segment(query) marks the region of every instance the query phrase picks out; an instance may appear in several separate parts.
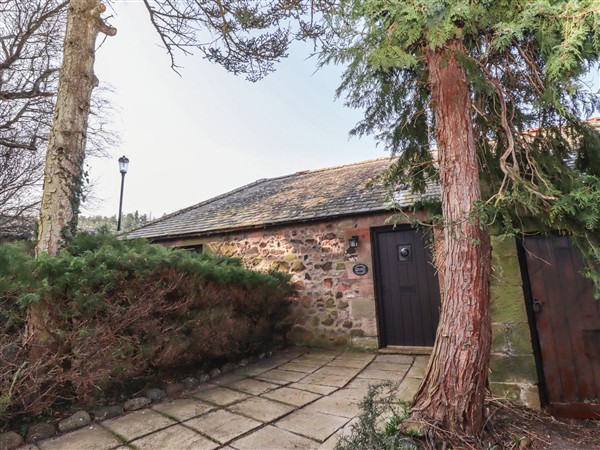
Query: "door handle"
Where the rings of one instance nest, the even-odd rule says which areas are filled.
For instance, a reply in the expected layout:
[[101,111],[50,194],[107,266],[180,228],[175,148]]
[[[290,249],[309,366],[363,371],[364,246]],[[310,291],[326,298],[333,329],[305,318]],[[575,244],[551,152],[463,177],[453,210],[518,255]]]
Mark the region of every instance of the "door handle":
[[536,299],[534,299],[532,304],[533,306],[533,311],[537,313],[541,312],[543,301]]

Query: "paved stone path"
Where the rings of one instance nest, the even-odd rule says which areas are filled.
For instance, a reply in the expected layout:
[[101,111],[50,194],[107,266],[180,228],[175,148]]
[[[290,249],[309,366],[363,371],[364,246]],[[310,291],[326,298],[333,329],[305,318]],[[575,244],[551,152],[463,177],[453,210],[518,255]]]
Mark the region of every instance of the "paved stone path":
[[213,379],[201,385],[187,397],[164,402],[117,418],[100,422],[65,435],[23,447],[30,450],[122,450],[126,449],[151,450],[216,449],[243,450],[332,449],[343,433],[348,432],[352,420],[359,412],[357,404],[365,395],[369,385],[384,380],[399,382],[398,399],[412,400],[424,372],[429,357],[421,356],[321,351],[292,348],[277,352],[270,358]]

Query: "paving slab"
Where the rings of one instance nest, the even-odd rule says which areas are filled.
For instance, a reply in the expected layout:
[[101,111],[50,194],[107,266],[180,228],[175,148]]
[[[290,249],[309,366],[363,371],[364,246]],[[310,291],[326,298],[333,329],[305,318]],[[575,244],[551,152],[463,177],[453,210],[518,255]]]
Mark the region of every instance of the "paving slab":
[[294,410],[294,406],[287,405],[261,397],[253,397],[228,407],[230,411],[264,422],[269,422],[279,418],[289,413]]
[[292,361],[293,362],[302,364],[315,365],[321,364],[322,365],[327,363],[335,359],[334,355],[333,357],[320,357],[316,355],[304,355]]
[[274,383],[281,384],[285,384],[293,382],[297,382],[306,376],[306,373],[299,372],[295,372],[284,370],[277,369],[273,369],[256,376],[260,379],[268,381]]
[[305,373],[309,373],[313,372],[323,366],[327,362],[321,361],[310,363],[303,363],[295,361],[290,362],[282,365],[277,368],[282,370],[298,372]]
[[336,446],[340,439],[344,437],[349,437],[352,433],[354,425],[358,422],[358,418],[354,418],[330,437],[318,447],[318,450],[335,450]]
[[121,443],[115,436],[105,429],[97,425],[92,425],[75,431],[65,435],[39,442],[38,443],[39,448],[43,450],[103,450],[117,446]]
[[271,370],[280,366],[286,363],[276,362],[276,363],[265,361],[261,361],[250,366],[245,367],[243,370],[244,375],[249,376],[255,376],[264,372]]
[[337,398],[345,398],[357,402],[361,401],[368,393],[368,386],[366,387],[346,387],[341,389],[330,395],[330,397]]
[[361,389],[368,390],[369,386],[377,384],[381,382],[382,381],[372,379],[362,378],[356,378],[351,381],[351,382],[347,384],[344,388],[353,389]]
[[418,378],[406,377],[400,385],[399,385],[396,396],[399,400],[408,402],[412,401],[417,391],[420,386],[422,379]]
[[320,398],[321,395],[311,392],[287,387],[283,387],[261,395],[264,397],[275,400],[295,406],[300,407]]
[[319,353],[311,354],[311,353],[300,356],[292,361],[305,364],[325,363],[330,361],[336,358],[338,354],[317,354]]
[[212,450],[217,448],[221,445],[212,441],[192,430],[181,425],[175,425],[139,439],[135,440],[129,443],[140,450],[165,450],[169,449],[178,450]]
[[429,360],[430,356],[417,356],[414,362],[407,375],[411,377],[424,377],[425,373]]
[[287,431],[270,425],[268,425],[255,432],[250,434],[230,444],[233,447],[238,450],[283,450],[304,449],[308,450],[315,449],[319,446],[319,443],[309,439]]
[[349,421],[348,418],[311,411],[305,409],[301,409],[280,420],[274,424],[275,426],[318,441],[323,442]]
[[399,364],[411,364],[415,361],[415,356],[410,355],[390,354],[382,354],[375,357],[374,362],[383,362]]
[[243,380],[237,381],[228,385],[228,387],[250,394],[255,395],[259,395],[268,391],[278,388],[280,386],[277,384],[268,382],[249,378]]
[[301,383],[322,385],[336,387],[341,387],[345,385],[350,381],[352,377],[346,376],[341,376],[321,374],[314,373],[307,376],[303,379],[302,378]]
[[370,385],[386,380],[400,383],[394,396],[400,400],[410,401],[415,395],[430,357],[390,354],[380,355],[335,351],[308,351],[304,349],[278,352],[270,358],[242,367],[200,385],[188,397],[154,405],[145,409],[52,439],[21,449],[34,450],[100,450],[134,448],[141,450],[166,449],[280,450],[293,449],[311,449],[332,450],[340,437],[350,434],[351,424],[359,413],[358,403],[364,398]]
[[361,378],[382,381],[401,382],[407,374],[402,372],[401,373],[389,371],[373,369],[369,367],[359,374],[358,374],[357,378]]
[[212,387],[214,388],[194,393],[194,397],[207,402],[221,406],[225,406],[247,398],[250,396],[244,393],[222,387]]
[[160,414],[150,409],[144,409],[127,414],[123,417],[107,420],[102,422],[102,426],[121,436],[126,440],[129,441],[172,425],[177,422]]
[[411,368],[410,364],[387,363],[385,362],[374,362],[369,365],[369,369],[402,373],[406,374]]
[[201,432],[203,434],[223,444],[227,443],[232,440],[242,435],[255,428],[262,426],[261,422],[224,410],[218,410],[199,417],[192,419],[183,423],[185,426]]
[[335,395],[326,396],[318,400],[313,403],[302,408],[302,410],[310,413],[317,412],[346,418],[350,419],[359,414],[360,410],[356,400],[351,399],[341,396],[333,396]]
[[190,398],[188,399],[179,399],[159,404],[153,406],[153,409],[161,413],[174,418],[180,421],[184,421],[203,414],[215,408],[216,407],[198,400]]
[[217,377],[210,380],[208,384],[218,385],[222,385],[238,381],[245,378],[247,374],[240,370],[237,370],[233,372],[221,375]]
[[338,388],[334,386],[328,386],[306,383],[294,383],[288,386],[289,387],[302,390],[308,391],[314,393],[325,395],[329,394],[337,390]]
[[354,368],[338,366],[333,366],[328,364],[317,370],[314,374],[318,374],[331,375],[339,376],[347,378],[352,378],[356,376],[361,370],[360,368]]
[[327,366],[331,366],[346,367],[351,368],[362,369],[367,366],[370,362],[370,360],[366,361],[361,360],[345,359],[337,358],[326,364]]
[[370,362],[377,356],[371,353],[364,353],[346,352],[342,352],[336,357],[339,359],[353,360],[356,361]]

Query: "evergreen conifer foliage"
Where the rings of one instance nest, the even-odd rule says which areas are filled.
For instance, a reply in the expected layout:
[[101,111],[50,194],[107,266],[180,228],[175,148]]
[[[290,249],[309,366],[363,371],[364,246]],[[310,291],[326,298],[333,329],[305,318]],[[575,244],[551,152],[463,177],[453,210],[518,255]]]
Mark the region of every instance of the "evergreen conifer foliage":
[[426,376],[412,406],[412,417],[451,431],[476,437],[484,425],[483,399],[489,363],[491,339],[489,303],[490,252],[486,228],[511,235],[527,231],[561,231],[573,235],[582,248],[588,268],[588,275],[600,282],[598,235],[600,220],[600,141],[598,132],[582,119],[599,110],[600,98],[585,86],[584,77],[597,65],[600,55],[600,9],[596,0],[543,0],[520,2],[505,0],[467,2],[452,0],[353,0],[343,1],[325,17],[330,27],[321,61],[348,65],[337,95],[346,95],[347,105],[365,109],[365,115],[352,132],[357,135],[375,134],[388,150],[400,156],[386,179],[390,184],[410,182],[414,191],[423,190],[428,180],[440,181],[443,237],[442,280],[442,308],[436,341]]

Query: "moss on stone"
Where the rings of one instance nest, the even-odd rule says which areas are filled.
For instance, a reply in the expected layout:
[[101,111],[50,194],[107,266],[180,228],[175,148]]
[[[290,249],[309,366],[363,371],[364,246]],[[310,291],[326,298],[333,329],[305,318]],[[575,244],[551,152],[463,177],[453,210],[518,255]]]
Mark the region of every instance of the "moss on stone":
[[342,310],[347,308],[349,305],[349,303],[345,301],[339,301],[338,304],[338,309]]
[[525,307],[523,292],[521,286],[492,286],[491,291],[491,316],[493,322],[527,322],[527,317]]
[[333,345],[337,347],[346,346],[349,344],[349,340],[347,336],[341,334],[336,336],[333,339]]
[[326,302],[326,306],[329,308],[334,308],[336,306],[335,301],[333,298],[328,298]]
[[352,349],[354,349],[363,351],[368,350],[374,350],[378,348],[378,339],[375,337],[357,336],[359,337],[353,337],[351,343]]
[[494,255],[505,256],[516,256],[517,254],[516,242],[514,238],[510,237],[506,237],[492,236],[491,238],[492,250]]
[[298,259],[298,255],[297,255],[293,253],[290,253],[286,255],[284,259],[290,262]]
[[287,262],[279,261],[274,261],[271,265],[271,269],[274,270],[282,272],[288,272],[289,270],[289,265]]
[[501,353],[507,353],[511,355],[531,355],[533,352],[532,348],[530,331],[527,323],[517,322],[509,322],[505,323],[492,323],[492,352]]
[[508,383],[494,382],[490,382],[490,389],[493,395],[498,397],[507,399],[513,401],[519,401],[520,399],[521,390],[519,386],[515,384]]
[[507,352],[507,344],[506,335],[505,331],[506,325],[501,323],[493,323],[492,326],[492,353],[502,353]]
[[334,320],[331,315],[327,315],[326,317],[321,320],[321,323],[326,326],[331,326],[334,322]]
[[306,268],[302,262],[300,261],[295,261],[292,265],[290,270],[293,272],[299,272],[305,270]]
[[217,251],[215,252],[223,256],[236,256],[237,254],[237,246],[233,243],[229,243],[225,242],[220,245],[219,244]]
[[336,264],[336,270],[345,270],[345,264],[340,262]]
[[493,261],[493,271],[491,279],[491,286],[505,286],[509,285],[516,286],[521,286],[522,283],[520,267],[517,257],[510,257],[494,256]]
[[534,383],[538,382],[535,361],[533,355],[523,356],[514,356],[492,355],[490,363],[490,382],[527,382]]

